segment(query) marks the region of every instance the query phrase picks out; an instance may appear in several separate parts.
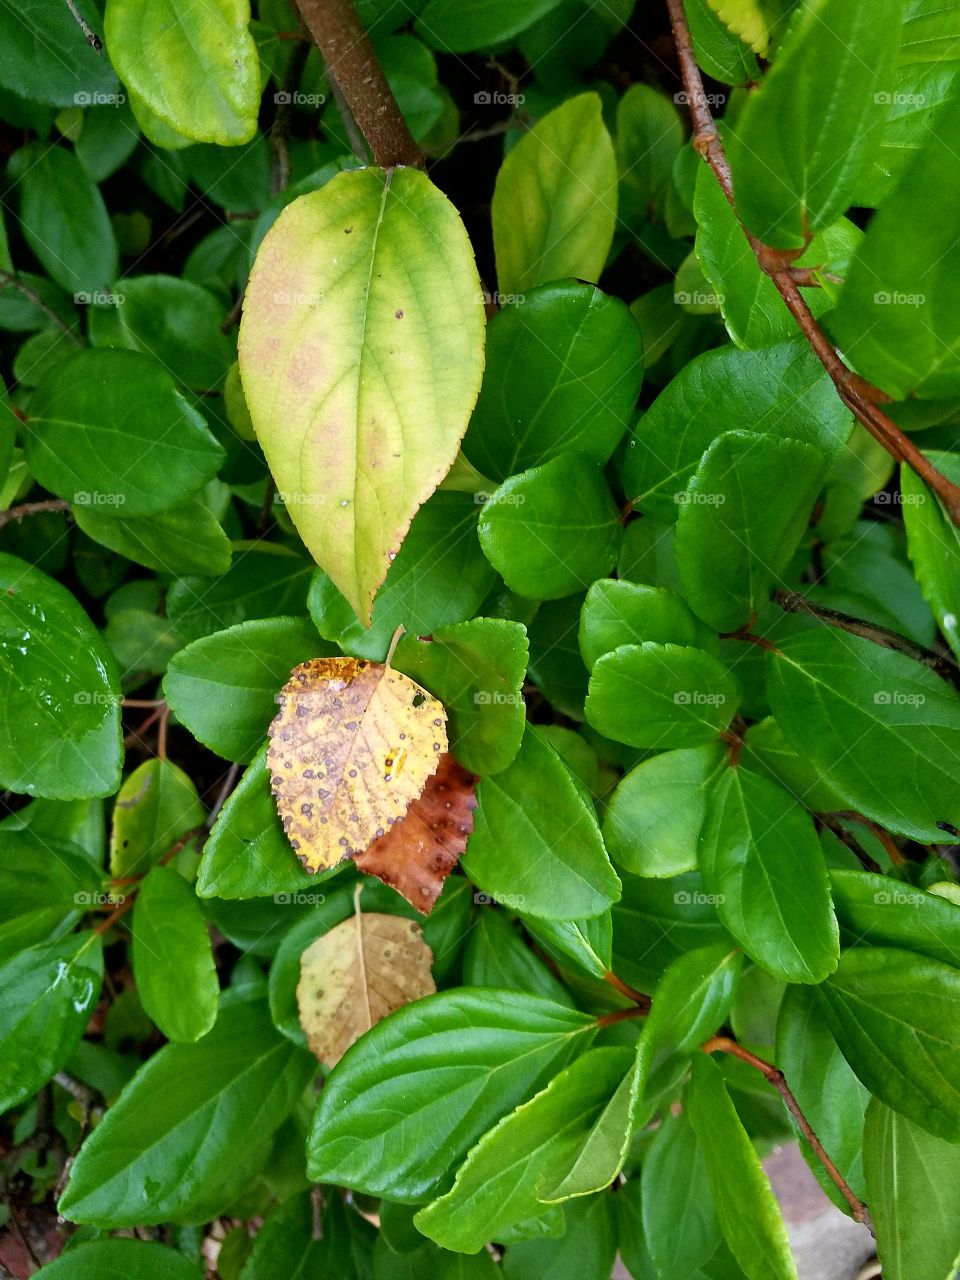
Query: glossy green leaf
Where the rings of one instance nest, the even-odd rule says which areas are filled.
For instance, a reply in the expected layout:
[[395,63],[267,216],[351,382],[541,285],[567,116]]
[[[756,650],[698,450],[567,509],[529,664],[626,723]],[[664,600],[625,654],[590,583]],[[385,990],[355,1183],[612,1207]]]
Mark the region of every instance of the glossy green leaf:
[[768,692],[773,712],[790,745],[813,765],[847,804],[891,829],[924,841],[940,839],[938,823],[960,813],[960,698],[946,682],[910,658],[859,637],[822,626],[791,638],[768,655]]
[[155,757],[146,761],[129,775],[120,789],[114,807],[110,841],[110,864],[113,875],[142,874],[173,847],[187,832],[203,823],[206,814],[194,783],[186,773],[171,761]]
[[527,930],[539,944],[563,964],[573,963],[593,977],[602,978],[611,966],[612,926],[611,914],[608,912],[579,920],[555,921],[519,914]]
[[477,788],[478,807],[474,816],[474,830],[461,863],[469,876],[486,894],[513,908],[545,919],[566,920],[603,913],[619,896],[619,881],[607,858],[595,813],[554,750],[528,727],[516,758],[503,772],[482,779]]
[[135,1275],[138,1280],[196,1280],[197,1272],[194,1263],[178,1250],[155,1243],[132,1239],[103,1238],[72,1245],[69,1250],[34,1274],[44,1280],[124,1280]]
[[101,882],[99,872],[82,849],[28,828],[23,831],[0,829],[0,957],[10,957],[33,944],[57,939],[75,923],[81,914],[97,905]]
[[[686,1111],[667,1115],[654,1136],[643,1162],[641,1182],[642,1190],[642,1215],[645,1244],[660,1274],[688,1278],[713,1256],[721,1242],[721,1235],[711,1193],[703,1151]],[[678,1197],[677,1189],[683,1187],[685,1193]]]
[[846,356],[860,372],[898,400],[913,394],[925,399],[951,396],[960,391],[960,331],[950,304],[960,278],[960,255],[948,211],[960,192],[960,160],[953,145],[960,117],[959,98],[937,115],[920,151],[904,171],[896,187],[870,223],[868,232],[850,264],[849,275],[831,326]]
[[248,0],[215,0],[185,12],[171,0],[161,0],[146,14],[136,0],[108,0],[106,15],[106,39],[114,66],[134,97],[135,111],[138,99],[164,126],[191,140],[233,146],[248,141],[256,130],[260,91],[257,47],[248,30],[250,11]]
[[484,553],[511,590],[524,597],[541,600],[559,598],[584,590],[595,578],[609,575],[617,559],[622,532],[618,511],[602,473],[594,462],[581,454],[566,454],[510,478],[491,494],[482,509],[477,531]]
[[321,1094],[308,1145],[308,1170],[313,1179],[341,1184],[408,1204],[422,1201],[445,1189],[448,1171],[500,1117],[530,1097],[587,1044],[595,1024],[593,1018],[532,995],[461,988],[418,1000],[382,1021],[352,1046],[330,1075]]
[[250,762],[263,740],[271,720],[276,713],[276,697],[294,667],[311,658],[330,654],[330,647],[320,639],[310,621],[292,618],[278,618],[247,622],[193,642],[172,657],[164,681],[164,696],[182,724],[203,744],[226,759],[243,763]]
[[581,613],[579,636],[580,650],[587,668],[592,670],[599,658],[624,644],[637,644],[645,641],[707,648],[713,640],[712,633],[692,613],[682,597],[666,588],[641,585],[619,579],[598,579],[588,590]]
[[580,1280],[587,1276],[606,1276],[612,1273],[617,1246],[613,1199],[609,1196],[596,1196],[572,1201],[564,1206],[564,1228],[562,1234],[540,1239],[519,1240],[507,1249],[501,1268],[505,1280]]
[[[77,40],[77,23],[67,6],[52,5],[46,0],[24,0],[19,5],[0,7],[0,82],[4,89],[34,101],[67,108],[92,100],[95,95],[116,95],[119,85],[109,59],[99,56],[84,39]],[[92,0],[80,0],[77,7],[91,25],[102,33],[101,16]]]
[[119,268],[117,244],[102,195],[74,154],[64,147],[37,146],[28,151],[25,170],[20,183],[20,218],[25,238],[49,275],[80,302],[91,302],[94,294],[110,290]]
[[539,284],[569,276],[593,282],[599,278],[612,241],[617,209],[617,168],[613,145],[602,119],[600,96],[594,93],[585,93],[569,99],[542,118],[508,154],[498,174],[493,196],[492,215],[498,286],[501,296],[523,293]]
[[154,515],[187,499],[215,475],[225,455],[203,419],[178,393],[173,379],[153,361],[134,353],[101,350],[81,352],[49,371],[31,400],[24,445],[28,465],[42,485],[69,501],[95,507],[99,515],[117,514],[129,518]]
[[749,46],[726,26],[709,0],[690,0],[686,11],[698,65],[713,78],[723,83],[738,85],[759,80],[759,71],[757,61]]
[[610,857],[626,870],[640,876],[669,877],[693,870],[698,866],[697,849],[707,809],[707,794],[710,783],[727,761],[722,745],[709,743],[698,747],[663,752],[639,763],[623,777],[610,797],[604,814],[603,835]]
[[579,451],[601,464],[607,461],[626,430],[633,413],[643,377],[643,350],[640,329],[623,303],[596,288],[573,281],[560,281],[534,288],[522,299],[500,309],[489,322],[484,380],[463,446],[467,456],[485,474],[500,481],[566,452]]
[[879,946],[902,947],[960,969],[960,908],[957,904],[902,880],[862,871],[832,870],[829,876],[840,925],[857,941]]
[[192,1043],[206,1035],[216,1020],[219,986],[210,940],[193,887],[176,871],[164,865],[153,868],[141,883],[133,914],[133,963],[139,996],[145,1010],[169,1040]]
[[421,172],[406,167],[385,172],[371,168],[340,174],[322,188],[289,204],[262,242],[247,289],[240,335],[240,366],[249,410],[278,488],[305,543],[363,621],[368,623],[374,596],[412,518],[452,463],[479,389],[484,341],[482,296],[471,247],[455,209]]
[[864,1154],[868,1198],[884,1275],[890,1280],[952,1280],[960,1263],[960,1225],[957,1221],[956,1206],[960,1190],[960,1147],[930,1133],[873,1099],[868,1107],[864,1136]]
[[643,241],[648,220],[653,218],[672,226],[680,199],[673,183],[674,162],[684,142],[682,94],[672,99],[651,85],[634,83],[630,85],[617,104],[616,131],[617,154],[620,172],[618,218]]
[[601,657],[593,667],[586,706],[587,721],[601,734],[632,746],[662,749],[695,746],[710,742],[729,724],[736,712],[740,696],[735,680],[718,660],[700,649],[679,645],[647,642],[623,646]]
[[900,949],[860,946],[844,953],[837,971],[818,990],[823,1009],[839,1047],[861,1082],[883,1103],[937,1135],[953,1142],[960,1140],[960,1064],[955,1049],[960,1033],[960,970]]
[[815,0],[794,21],[758,91],[750,95],[732,133],[728,149],[739,213],[747,227],[764,242],[782,248],[804,248],[810,235],[826,228],[851,206],[863,176],[871,162],[885,116],[883,99],[897,50],[902,0],[877,0],[869,9],[840,0]]
[[495,909],[478,911],[467,937],[463,961],[462,978],[464,985],[529,992],[574,1007],[573,998],[545,961],[535,952],[505,912]]
[[54,943],[44,942],[20,952],[0,964],[0,976],[5,994],[0,1011],[0,1113],[30,1097],[65,1064],[80,1039],[98,1001],[103,975],[102,943],[98,935],[88,932],[72,934]]
[[0,559],[0,694],[5,707],[6,729],[0,741],[0,785],[15,791],[58,799],[110,795],[118,787],[122,756],[119,682],[114,660],[76,599],[65,587],[16,557],[2,553]]
[[292,1110],[315,1069],[315,1062],[271,1029],[265,1007],[259,1002],[240,1002],[223,1009],[213,1030],[196,1044],[165,1046],[141,1067],[95,1131],[88,1136],[75,1161],[58,1207],[68,1220],[113,1228],[162,1221],[203,1222],[226,1207],[233,1195],[237,1153],[269,1137]]
[[415,1223],[422,1232],[447,1249],[476,1253],[488,1239],[500,1239],[504,1230],[536,1214],[541,1203],[579,1161],[588,1159],[596,1188],[608,1186],[619,1171],[627,1138],[626,1123],[614,1141],[610,1132],[604,1132],[603,1151],[589,1150],[591,1140],[603,1129],[621,1082],[631,1069],[633,1056],[626,1048],[591,1049],[554,1078],[544,1090],[505,1117],[480,1140],[458,1172],[452,1189],[416,1214]]
[[790,1249],[785,1225],[757,1154],[735,1110],[718,1067],[708,1057],[700,1056],[694,1059],[686,1110],[701,1147],[720,1229],[737,1262],[749,1280],[796,1280],[797,1273]]
[[789,982],[821,983],[836,967],[839,957],[839,938],[822,851],[810,816],[776,783],[742,770],[731,768],[714,781],[709,792],[700,849],[700,866],[708,892],[716,894],[720,919],[753,960],[775,976]]
[[515,36],[555,7],[560,0],[428,0],[418,7],[419,17],[416,26],[417,34],[433,47],[443,52],[462,53],[498,44]]
[[112,551],[148,568],[167,574],[224,574],[230,566],[231,552],[230,543],[217,519],[202,500],[195,498],[152,517],[128,519],[121,516],[103,514],[97,506],[81,503],[74,507],[74,519],[83,532]]
[[[956,656],[960,654],[960,532],[947,516],[939,502],[912,469],[905,466],[901,469],[900,480],[903,499],[903,519],[907,534],[909,554],[916,577],[933,612],[940,630]],[[960,457],[952,453],[931,452],[928,456],[931,462],[954,483],[960,482]]]
[[805,341],[795,339],[752,351],[728,346],[703,353],[685,365],[644,414],[629,441],[623,468],[623,483],[628,494],[643,511],[672,523],[683,509],[681,499],[706,449],[731,427],[779,439],[794,439],[815,447],[829,461],[839,457],[850,434],[852,417],[837,396],[833,384]]
[[[194,640],[232,627],[240,622],[286,615],[304,615],[310,578],[314,571],[312,562],[281,544],[266,542],[239,542],[234,544],[235,557],[229,568],[218,577],[188,575],[173,581],[167,595],[167,614],[185,640]],[[213,572],[209,568],[199,574]]]
[[484,777],[498,772],[510,765],[520,747],[525,721],[525,708],[521,691],[526,669],[527,645],[525,630],[519,623],[497,618],[477,618],[433,631],[429,640],[408,633],[398,644],[393,661],[394,667],[415,680],[441,701],[446,709],[450,750],[460,764]]

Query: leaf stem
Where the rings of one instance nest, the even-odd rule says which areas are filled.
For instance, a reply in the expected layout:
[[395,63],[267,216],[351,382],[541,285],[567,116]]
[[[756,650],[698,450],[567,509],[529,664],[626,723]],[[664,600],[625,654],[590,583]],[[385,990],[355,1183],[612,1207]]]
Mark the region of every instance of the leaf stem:
[[0,286],[10,286],[14,288],[41,310],[52,322],[74,345],[82,348],[85,344],[82,339],[44,299],[39,295],[35,289],[19,277],[16,273],[0,269]]
[[[847,367],[814,317],[801,294],[792,263],[798,251],[781,251],[766,245],[740,223],[762,271],[771,279],[804,335],[833,382],[842,401],[872,436],[898,461],[907,463],[938,497],[952,522],[960,527],[960,490],[924,456],[921,451],[879,407],[879,402],[889,398]],[[711,112],[686,19],[683,0],[666,0],[694,131],[693,145],[709,165],[733,211],[737,214],[732,177],[721,139]]]
[[605,981],[621,994],[640,1007],[642,1013],[648,1013],[651,1006],[651,997],[634,989],[611,970],[607,970],[603,976]]
[[761,1058],[726,1036],[715,1036],[700,1047],[705,1053],[722,1052],[732,1055],[762,1073],[767,1081],[778,1091],[806,1140],[820,1161],[827,1173],[847,1202],[855,1220],[870,1227],[870,1220],[867,1208],[857,1197],[827,1153],[800,1107],[781,1070],[773,1064]]
[[618,1009],[597,1017],[596,1024],[599,1029],[627,1020],[646,1016],[648,1009],[635,1005],[630,1007]]
[[25,503],[7,510],[0,513],[0,528],[14,521],[19,522],[28,517],[46,512],[69,512],[70,504],[63,500],[55,499]]
[[336,84],[380,167],[389,168],[399,165],[424,166],[424,154],[414,140],[396,102],[369,38],[358,17],[352,0],[296,0],[301,15],[325,61],[331,81]]
[[73,0],[65,0],[66,4],[81,30],[87,42],[97,54],[102,54],[103,43],[100,37],[87,22]]

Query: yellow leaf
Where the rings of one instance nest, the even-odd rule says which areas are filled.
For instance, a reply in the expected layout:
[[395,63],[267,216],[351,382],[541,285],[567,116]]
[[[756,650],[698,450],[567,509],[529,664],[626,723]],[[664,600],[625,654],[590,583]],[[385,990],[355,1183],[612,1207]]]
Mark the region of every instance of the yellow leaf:
[[361,913],[357,904],[357,913],[314,941],[301,955],[301,975],[297,990],[299,1018],[311,1049],[322,1063],[332,1067],[355,1041],[381,1019],[405,1004],[436,991],[431,971],[433,953],[423,939],[419,924],[404,917],[379,913]]
[[761,0],[708,0],[709,6],[732,33],[736,35],[756,53],[765,57],[769,46],[769,24]]
[[382,664],[346,657],[314,659],[297,667],[278,696],[281,709],[271,725],[267,762],[277,809],[293,849],[311,872],[331,867],[348,857],[360,854],[402,816],[438,767],[440,757],[447,749],[446,714],[442,705],[410,678]]

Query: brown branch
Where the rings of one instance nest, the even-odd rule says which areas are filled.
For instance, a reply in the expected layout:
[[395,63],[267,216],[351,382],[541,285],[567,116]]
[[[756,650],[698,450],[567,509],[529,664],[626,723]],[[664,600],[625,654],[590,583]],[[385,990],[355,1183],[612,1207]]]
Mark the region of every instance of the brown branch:
[[854,854],[865,870],[875,874],[882,874],[882,868],[863,848],[852,833],[843,827],[838,814],[825,813],[817,815],[821,824],[832,832],[837,839]]
[[601,1029],[608,1026],[613,1025],[622,1021],[645,1016],[648,1010],[637,1006],[618,1009],[596,1018],[596,1026]]
[[783,1072],[777,1067],[747,1050],[730,1038],[723,1036],[715,1036],[701,1047],[705,1053],[720,1052],[730,1054],[762,1073],[767,1081],[778,1091],[806,1140],[820,1161],[827,1173],[847,1202],[856,1221],[870,1226],[869,1214],[865,1205],[859,1200],[825,1150],[786,1082]]
[[93,48],[96,53],[101,54],[103,49],[103,42],[97,33],[90,27],[73,0],[66,0],[67,7],[78,24],[88,44]]
[[652,1002],[650,996],[634,989],[611,970],[607,970],[603,976],[605,981],[621,994],[638,1006],[643,1013],[649,1012]]
[[399,165],[424,166],[424,154],[414,140],[394,98],[368,36],[358,18],[352,0],[296,0],[302,17],[324,59],[331,82],[336,84],[371,150],[377,165],[387,169]]
[[54,499],[27,503],[0,512],[0,529],[14,521],[19,522],[28,517],[46,512],[69,512],[70,504],[64,500]]
[[[947,479],[878,406],[889,397],[847,368],[825,333],[813,316],[794,277],[792,263],[802,250],[778,250],[766,245],[743,226],[744,232],[760,267],[771,279],[804,335],[833,382],[842,401],[873,437],[898,461],[907,463],[938,497],[951,520],[960,527],[960,488]],[[711,168],[735,215],[737,211],[731,173],[720,136],[713,118],[696,58],[682,0],[666,0],[694,131],[693,144]]]

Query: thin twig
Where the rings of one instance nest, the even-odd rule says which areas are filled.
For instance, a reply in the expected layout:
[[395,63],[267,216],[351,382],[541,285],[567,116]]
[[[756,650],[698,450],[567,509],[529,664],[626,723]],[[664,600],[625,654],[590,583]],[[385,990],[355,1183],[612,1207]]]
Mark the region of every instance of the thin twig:
[[806,1140],[822,1164],[827,1173],[847,1202],[856,1221],[870,1226],[869,1214],[865,1205],[859,1200],[825,1150],[799,1105],[779,1068],[747,1050],[728,1037],[715,1036],[701,1047],[705,1053],[720,1052],[730,1054],[762,1073],[768,1082],[778,1091]]
[[37,292],[33,287],[24,281],[15,273],[0,269],[0,286],[10,286],[14,288],[42,311],[51,321],[74,345],[81,347],[85,345],[81,337],[63,319]]
[[616,990],[634,1003],[644,1012],[649,1012],[652,1002],[650,996],[634,989],[611,970],[607,970],[603,976],[605,981]]
[[[924,456],[921,451],[879,407],[879,403],[889,399],[885,394],[848,369],[802,297],[793,274],[793,261],[801,251],[783,251],[767,246],[743,226],[744,232],[760,267],[771,279],[810,345],[833,381],[841,399],[857,419],[894,458],[909,465],[937,496],[951,520],[960,527],[960,490]],[[735,214],[737,210],[731,173],[720,136],[711,112],[686,19],[683,0],[666,0],[694,131],[693,145],[709,165]]]
[[839,820],[845,820],[857,823],[867,828],[881,843],[894,865],[903,866],[908,861],[890,834],[876,822],[857,811],[852,810],[842,811],[834,811],[833,817]]
[[630,1019],[646,1016],[648,1010],[635,1005],[627,1008],[618,1009],[597,1017],[596,1024],[599,1029]]
[[841,815],[834,813],[818,814],[819,821],[837,837],[854,855],[866,870],[875,874],[882,874],[882,868],[862,847],[856,837],[842,825]]
[[92,29],[75,4],[74,0],[66,0],[67,6],[81,29],[88,44],[93,48],[96,53],[101,54],[103,49],[103,42],[97,33]]
[[370,147],[377,165],[387,169],[399,165],[424,166],[424,154],[414,140],[394,98],[368,36],[358,18],[352,0],[296,0],[301,16],[323,56],[333,82],[338,85],[355,120]]
[[58,499],[26,503],[0,512],[0,528],[15,521],[19,522],[28,517],[47,512],[69,512],[71,503]]

